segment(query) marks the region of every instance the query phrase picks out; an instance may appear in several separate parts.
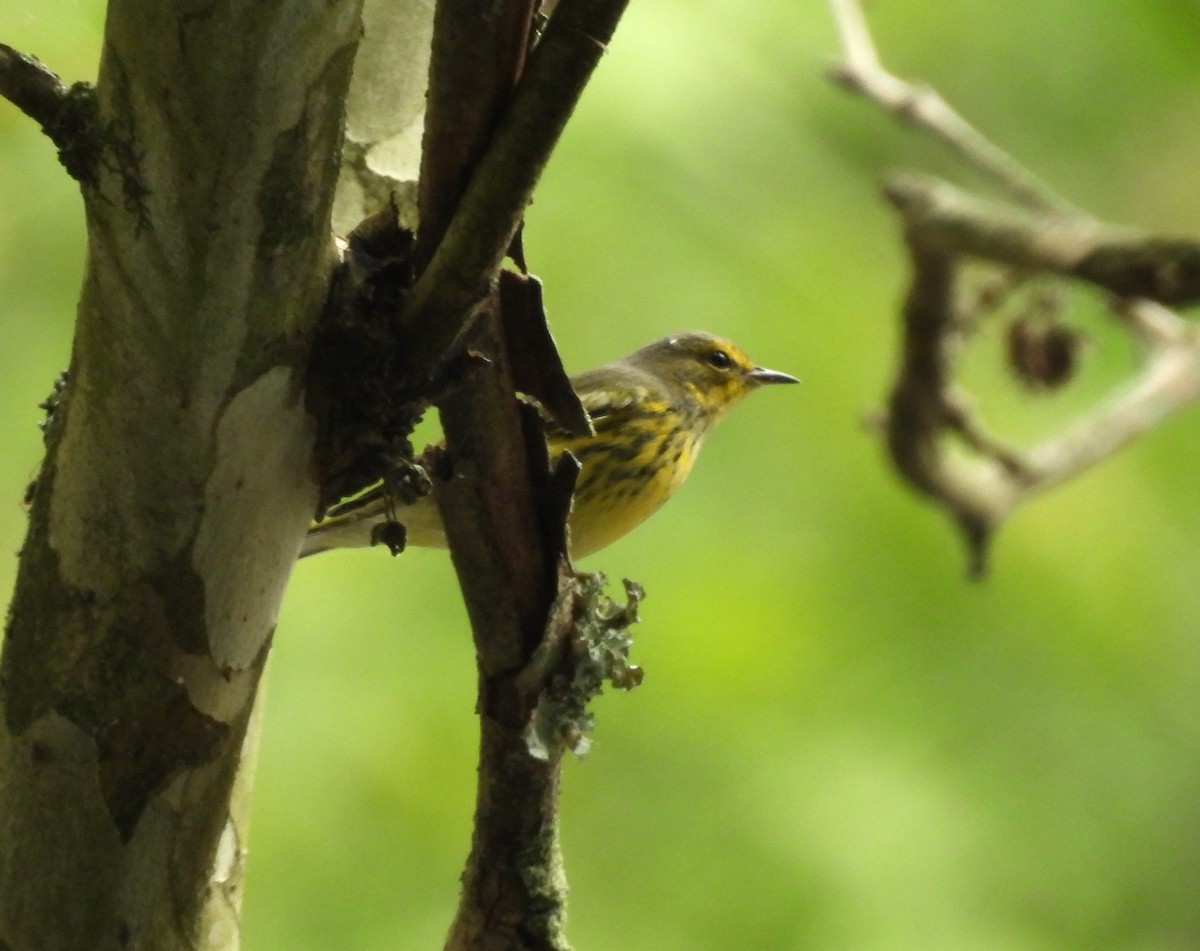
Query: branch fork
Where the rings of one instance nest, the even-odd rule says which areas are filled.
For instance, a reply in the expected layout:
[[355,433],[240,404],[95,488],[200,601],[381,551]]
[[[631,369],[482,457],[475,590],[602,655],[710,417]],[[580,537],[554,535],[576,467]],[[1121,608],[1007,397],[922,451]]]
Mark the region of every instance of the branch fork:
[[[890,177],[883,192],[902,220],[912,274],[903,312],[904,343],[886,414],[879,425],[894,466],[909,483],[952,516],[968,545],[970,574],[984,574],[990,541],[1001,524],[1025,502],[1089,469],[1200,396],[1200,331],[1170,308],[1200,303],[1200,240],[1147,234],[1101,222],[1067,201],[960,117],[936,90],[895,77],[882,64],[858,0],[829,0],[838,29],[844,59],[830,70],[831,80],[947,146],[970,168],[991,183],[1008,200],[982,199],[931,176],[906,174]],[[1130,380],[1089,412],[1044,441],[1025,447],[1015,446],[986,427],[955,379],[963,326],[958,304],[963,266],[970,261],[986,261],[1010,276],[1005,283],[1041,276],[1087,284],[1110,294],[1113,313],[1141,345],[1141,364]],[[1014,359],[1014,368],[1037,390],[1064,384],[1074,367],[1077,342],[1064,333],[1010,337],[1010,351],[1035,347],[1024,367]],[[993,300],[973,309],[972,320],[985,318]]]

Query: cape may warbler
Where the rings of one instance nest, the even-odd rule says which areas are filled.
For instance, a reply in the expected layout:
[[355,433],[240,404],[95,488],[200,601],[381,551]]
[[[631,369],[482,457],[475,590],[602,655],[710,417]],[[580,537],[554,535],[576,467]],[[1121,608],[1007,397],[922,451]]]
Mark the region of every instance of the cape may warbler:
[[[705,439],[719,420],[748,393],[764,384],[796,383],[796,377],[757,366],[732,342],[706,333],[693,332],[661,339],[615,362],[577,375],[570,380],[593,422],[595,435],[571,435],[547,423],[547,437],[552,457],[569,450],[581,464],[568,523],[571,555],[577,559],[602,548],[634,528],[661,506],[685,480]],[[390,509],[406,528],[406,544],[427,547],[447,546],[436,506],[428,496],[409,506],[392,506],[379,485],[337,506],[311,527],[300,556],[339,547],[361,547],[374,544],[374,528],[386,519]]]

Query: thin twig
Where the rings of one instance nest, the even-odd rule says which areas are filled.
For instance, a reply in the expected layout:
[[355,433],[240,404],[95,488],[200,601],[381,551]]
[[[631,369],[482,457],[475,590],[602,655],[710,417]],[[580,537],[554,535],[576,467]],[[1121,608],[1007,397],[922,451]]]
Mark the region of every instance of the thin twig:
[[39,61],[36,57],[20,52],[0,42],[0,95],[11,102],[50,134],[68,94],[68,89],[59,76]]
[[[1200,338],[1192,327],[1186,339],[1156,349],[1140,373],[1120,392],[1112,397],[1092,414],[1067,427],[1057,435],[1029,448],[1025,454],[1030,470],[1038,474],[1038,478],[1030,483],[1024,495],[1033,495],[1069,480],[1109,457],[1173,413],[1193,403],[1200,394]],[[1022,496],[1013,502],[1025,501]]]
[[1023,204],[1040,210],[1079,215],[1084,214],[966,121],[932,88],[903,80],[888,71],[882,64],[858,0],[829,0],[837,25],[845,59],[831,68],[829,75],[833,81],[887,110],[903,122],[931,136],[951,148],[970,166],[989,178]]
[[[1044,441],[1024,450],[991,433],[955,386],[952,348],[954,287],[957,274],[956,253],[909,233],[910,251],[914,272],[905,311],[904,356],[889,405],[885,431],[893,462],[912,485],[944,506],[964,532],[970,549],[972,575],[984,571],[988,543],[998,526],[1020,505],[1098,464],[1178,410],[1200,397],[1200,330],[1164,306],[1145,299],[1118,302],[1115,307],[1143,342],[1148,355],[1140,372],[1108,401]],[[973,454],[953,453],[943,437],[956,432]]]
[[1114,312],[1126,322],[1130,329],[1146,347],[1166,347],[1186,345],[1195,338],[1195,325],[1185,320],[1173,310],[1149,300],[1136,300],[1116,299],[1111,306]]
[[57,147],[60,162],[71,176],[85,186],[94,184],[98,160],[97,153],[95,88],[89,83],[78,82],[68,88],[57,75],[34,57],[0,43],[0,95],[38,123],[43,131]]

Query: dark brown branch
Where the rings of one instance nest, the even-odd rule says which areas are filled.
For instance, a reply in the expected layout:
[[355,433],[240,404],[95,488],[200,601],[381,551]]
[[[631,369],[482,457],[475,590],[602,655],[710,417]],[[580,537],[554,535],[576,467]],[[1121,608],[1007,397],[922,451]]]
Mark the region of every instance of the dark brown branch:
[[[494,260],[475,260],[464,282],[472,291],[453,309],[415,318],[412,301],[403,316],[425,341],[445,327],[480,318],[469,338],[471,352],[463,364],[464,377],[438,405],[448,448],[438,496],[485,677],[520,665],[540,635],[552,591],[533,508],[530,472],[496,296],[490,296],[507,242],[493,249]],[[512,0],[496,5],[494,18],[480,19],[475,0],[439,0],[435,14],[419,202],[418,261],[427,261],[440,253],[446,231],[462,212],[465,188],[489,144],[525,58],[533,12],[531,0]],[[430,267],[414,289],[414,298],[440,275]],[[515,225],[507,219],[501,224],[515,233]],[[438,290],[454,290],[439,282]]]
[[900,368],[889,402],[885,433],[892,462],[915,488],[940,502],[956,520],[968,541],[972,574],[982,572],[990,532],[1006,509],[1006,500],[994,494],[998,483],[993,472],[985,474],[979,466],[964,467],[963,461],[945,453],[944,437],[956,424],[957,411],[947,398],[953,376],[950,341],[953,318],[955,283],[954,256],[910,242],[913,275],[903,311],[904,343]]
[[94,88],[88,83],[78,83],[68,88],[59,76],[34,57],[0,43],[0,94],[31,118],[38,122],[42,130],[58,148],[60,161],[72,177],[84,184],[90,183],[94,175],[94,150],[92,146],[95,111]]
[[532,0],[509,0],[496,5],[494,18],[480,19],[476,2],[440,0],[436,13],[419,203],[418,263],[428,261],[400,317],[413,367],[437,367],[465,341],[465,353],[451,361],[446,377],[454,386],[437,402],[446,438],[446,451],[434,468],[436,494],[474,635],[478,662],[481,745],[475,829],[458,911],[446,949],[562,949],[565,893],[556,834],[560,746],[535,759],[525,738],[544,686],[521,676],[544,638],[563,641],[572,617],[551,614],[551,606],[572,581],[566,560],[564,525],[573,472],[552,481],[540,421],[516,399],[512,364],[539,381],[565,380],[548,334],[534,343],[528,336],[542,321],[502,319],[501,306],[532,307],[528,295],[497,294],[497,277],[542,170],[627,1],[563,0],[514,90],[528,48]]
[[495,18],[489,23],[480,20],[477,0],[439,0],[435,10],[428,95],[420,175],[420,227],[417,258],[420,267],[427,265],[444,237],[472,173],[486,151],[496,125],[524,68],[535,4],[533,0],[518,0],[495,5]]
[[0,42],[0,95],[11,102],[25,114],[39,123],[48,132],[55,125],[59,111],[67,99],[68,89],[58,75],[49,69],[35,57],[20,52]]
[[1088,217],[1037,214],[1015,206],[978,198],[948,183],[929,176],[907,174],[889,179],[884,192],[904,217],[913,238],[925,246],[960,255],[985,257],[998,263],[1083,280],[1122,297],[1143,297],[1176,307],[1200,302],[1200,240],[1164,237],[1106,225]]
[[[414,299],[433,283],[435,294],[467,291],[452,309],[421,314],[411,299],[402,316],[420,346],[450,327],[468,327],[480,317],[469,337],[471,350],[458,371],[462,378],[439,405],[448,446],[438,497],[486,676],[521,665],[523,653],[539,638],[552,593],[532,501],[530,471],[494,286],[508,238],[485,260],[476,259],[458,288],[440,282],[437,267],[429,267],[413,291]],[[435,15],[419,202],[421,223],[417,258],[438,260],[454,250],[444,233],[463,213],[465,188],[480,161],[491,155],[489,143],[513,87],[528,44],[533,11],[531,0],[510,0],[495,7],[496,16],[481,20],[475,0],[439,0]],[[502,227],[515,233],[516,223],[506,219]]]
[[462,338],[474,306],[486,295],[519,226],[535,185],[586,84],[610,40],[628,0],[562,0],[532,55],[482,159],[477,164],[445,235],[401,315],[402,326],[413,334],[413,366],[437,366]]

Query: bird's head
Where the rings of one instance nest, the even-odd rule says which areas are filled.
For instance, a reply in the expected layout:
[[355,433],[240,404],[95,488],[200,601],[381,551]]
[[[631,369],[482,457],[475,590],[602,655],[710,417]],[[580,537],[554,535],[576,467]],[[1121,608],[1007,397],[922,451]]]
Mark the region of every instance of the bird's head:
[[705,332],[691,332],[663,338],[630,355],[628,362],[657,375],[672,387],[680,389],[694,409],[714,422],[751,391],[763,385],[800,382],[794,376],[755,365],[741,348],[726,339]]

